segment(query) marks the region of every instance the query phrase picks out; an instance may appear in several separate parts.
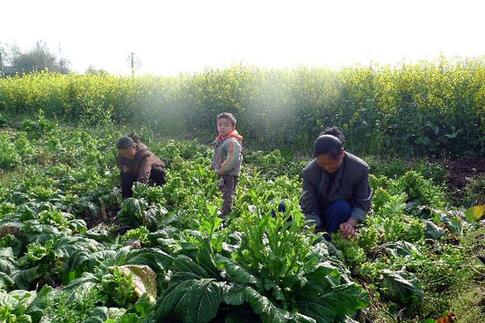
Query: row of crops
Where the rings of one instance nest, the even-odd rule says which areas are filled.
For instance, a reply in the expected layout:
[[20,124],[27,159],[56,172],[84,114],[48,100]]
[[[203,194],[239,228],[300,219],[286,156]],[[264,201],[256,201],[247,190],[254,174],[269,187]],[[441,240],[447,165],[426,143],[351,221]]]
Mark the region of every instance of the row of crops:
[[[360,320],[393,321],[419,321],[448,315],[455,308],[454,296],[471,282],[483,283],[484,268],[475,256],[483,253],[485,232],[480,222],[484,210],[480,206],[467,209],[451,207],[439,178],[426,173],[431,167],[402,170],[401,176],[384,176],[382,168],[373,166],[371,184],[375,192],[372,211],[355,240],[348,240],[336,234],[330,243],[306,225],[298,205],[300,192],[300,172],[307,161],[288,157],[278,150],[271,152],[247,151],[233,215],[223,223],[216,213],[222,202],[217,187],[217,179],[210,167],[211,149],[192,141],[162,141],[148,128],[139,128],[138,132],[153,151],[168,162],[167,184],[163,188],[138,185],[133,198],[122,200],[118,188],[115,141],[122,133],[119,127],[109,126],[86,128],[59,125],[41,115],[36,118],[10,120],[0,131],[0,282],[0,322],[11,322],[336,322]],[[468,310],[469,323],[481,317],[481,308],[477,305]],[[285,201],[287,207],[285,213],[277,212],[280,201]]]
[[224,110],[237,115],[241,132],[253,147],[272,149],[310,150],[314,138],[326,127],[336,125],[346,133],[348,146],[356,153],[405,155],[409,156],[450,154],[484,154],[485,148],[482,134],[485,130],[485,66],[483,58],[465,60],[424,62],[397,67],[379,66],[349,68],[338,71],[304,68],[289,70],[271,70],[240,66],[197,74],[172,77],[147,76],[134,78],[105,75],[60,75],[44,73],[0,79],[0,109],[18,113],[35,113],[42,108],[47,116],[94,124],[113,121],[123,124],[136,124],[148,126],[166,136],[191,137],[196,136],[211,137],[214,132],[214,116]]

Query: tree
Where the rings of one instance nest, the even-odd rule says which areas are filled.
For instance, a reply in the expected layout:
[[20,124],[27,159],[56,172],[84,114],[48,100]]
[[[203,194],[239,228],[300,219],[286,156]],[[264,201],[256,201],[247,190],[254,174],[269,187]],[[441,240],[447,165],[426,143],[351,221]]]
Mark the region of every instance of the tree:
[[64,58],[58,58],[52,53],[50,51],[47,45],[44,41],[37,41],[34,47],[30,51],[23,53],[18,47],[14,46],[10,55],[10,60],[11,64],[19,74],[24,74],[47,69],[52,72],[57,72],[65,74],[69,72],[69,62]]
[[3,77],[5,72],[4,69],[4,67],[7,61],[7,52],[3,44],[0,41],[0,77]]
[[91,65],[86,69],[85,74],[90,75],[108,75],[109,73],[105,70],[96,68],[92,65]]

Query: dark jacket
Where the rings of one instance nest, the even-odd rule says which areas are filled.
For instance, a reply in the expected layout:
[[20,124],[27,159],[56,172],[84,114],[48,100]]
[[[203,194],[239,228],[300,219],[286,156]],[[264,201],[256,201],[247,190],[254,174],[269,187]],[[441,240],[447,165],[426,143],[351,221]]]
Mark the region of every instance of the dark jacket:
[[122,173],[129,173],[133,174],[137,177],[136,181],[143,183],[148,183],[150,175],[152,168],[157,168],[161,170],[165,167],[164,162],[159,158],[149,151],[146,145],[142,143],[138,143],[138,148],[134,159],[132,160],[118,156],[118,164]]
[[369,210],[371,201],[372,191],[369,184],[369,166],[362,160],[346,151],[342,163],[337,171],[334,178],[332,186],[328,189],[329,179],[328,174],[317,164],[315,159],[308,164],[303,171],[303,191],[300,202],[302,210],[308,219],[314,221],[319,228],[322,224],[320,219],[320,215],[332,201],[343,199],[349,202],[353,206],[351,217],[355,219],[359,222],[363,221],[365,217],[365,213]]

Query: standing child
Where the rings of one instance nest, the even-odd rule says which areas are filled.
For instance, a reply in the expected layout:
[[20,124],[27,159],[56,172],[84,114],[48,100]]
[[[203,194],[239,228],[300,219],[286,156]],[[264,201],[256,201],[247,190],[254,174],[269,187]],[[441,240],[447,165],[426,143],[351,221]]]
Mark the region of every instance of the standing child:
[[243,137],[239,135],[236,129],[236,118],[230,113],[222,113],[217,116],[217,129],[218,135],[214,143],[214,156],[212,166],[220,177],[219,187],[223,194],[223,206],[221,215],[224,217],[232,211],[233,200],[240,173],[240,171],[242,160],[242,141]]

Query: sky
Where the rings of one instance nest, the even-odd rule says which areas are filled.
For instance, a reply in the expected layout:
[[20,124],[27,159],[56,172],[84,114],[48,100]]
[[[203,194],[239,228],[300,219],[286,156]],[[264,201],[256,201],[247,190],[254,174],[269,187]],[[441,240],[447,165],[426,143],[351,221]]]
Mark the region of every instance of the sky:
[[485,1],[477,0],[442,1],[428,0],[370,0],[298,1],[248,0],[175,0],[171,1],[79,0],[0,0],[0,44],[16,44],[21,50],[28,50],[39,40],[45,40],[53,53],[69,59],[73,71],[84,72],[90,65],[117,74],[130,74],[128,54],[134,52],[140,63],[137,74],[151,74],[172,75],[196,72],[238,64],[278,68],[301,66],[340,68],[344,66],[377,64],[397,64],[425,59],[435,59],[441,55],[448,57],[473,57],[485,55]]

